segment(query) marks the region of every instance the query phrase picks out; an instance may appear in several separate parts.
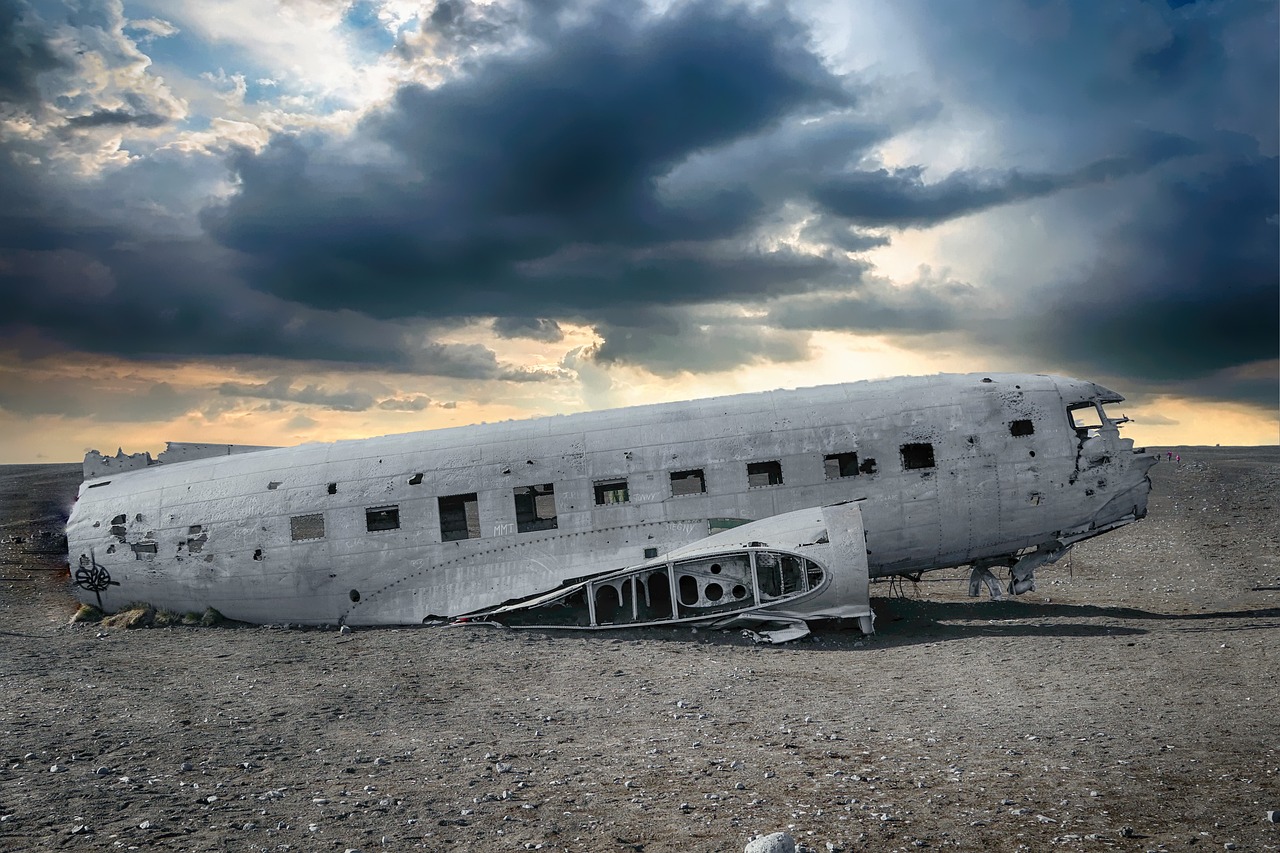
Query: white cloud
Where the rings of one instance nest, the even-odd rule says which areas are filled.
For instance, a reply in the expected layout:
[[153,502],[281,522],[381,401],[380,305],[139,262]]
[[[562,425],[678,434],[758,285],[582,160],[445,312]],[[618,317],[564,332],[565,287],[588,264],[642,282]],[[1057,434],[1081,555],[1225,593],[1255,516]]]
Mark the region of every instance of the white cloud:
[[179,29],[167,21],[157,18],[147,18],[130,21],[126,24],[126,29],[138,30],[143,33],[139,38],[140,42],[144,43],[156,38],[170,37],[179,33]]

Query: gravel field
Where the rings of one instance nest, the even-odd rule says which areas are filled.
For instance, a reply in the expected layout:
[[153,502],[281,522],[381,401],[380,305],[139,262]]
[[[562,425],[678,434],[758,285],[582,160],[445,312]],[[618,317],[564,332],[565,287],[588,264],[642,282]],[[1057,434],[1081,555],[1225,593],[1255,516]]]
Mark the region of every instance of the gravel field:
[[79,465],[0,467],[0,850],[404,850],[741,851],[751,836],[785,829],[812,851],[1279,849],[1280,829],[1267,815],[1280,807],[1280,448],[1190,448],[1152,470],[1155,490],[1147,520],[1077,546],[1069,557],[1039,573],[1037,591],[1005,603],[967,597],[967,571],[935,573],[919,584],[876,584],[877,635],[866,640],[853,628],[822,626],[811,639],[780,647],[758,647],[733,632],[643,629],[598,634],[527,632],[481,627],[333,631],[274,627],[172,627],[136,631],[67,622],[76,609],[56,537],[79,482]]

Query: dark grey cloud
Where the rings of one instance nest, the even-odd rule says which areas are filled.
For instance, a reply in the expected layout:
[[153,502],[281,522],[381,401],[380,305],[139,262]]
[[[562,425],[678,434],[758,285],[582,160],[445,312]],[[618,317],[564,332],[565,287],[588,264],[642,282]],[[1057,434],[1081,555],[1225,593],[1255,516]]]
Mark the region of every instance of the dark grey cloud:
[[218,390],[223,396],[259,398],[276,401],[301,403],[338,411],[366,411],[375,405],[375,397],[367,391],[353,388],[337,391],[326,390],[315,384],[306,385],[300,388],[294,388],[294,379],[281,376],[260,384],[227,382],[219,386]]
[[383,399],[377,403],[379,409],[390,411],[402,411],[411,412],[424,411],[432,405],[432,399],[424,395],[416,395],[409,397],[396,397]]
[[[693,153],[766,130],[799,111],[847,103],[850,96],[809,49],[803,28],[777,7],[756,12],[697,3],[677,7],[661,18],[623,21],[604,14],[556,35],[556,42],[515,57],[502,57],[436,88],[404,86],[390,107],[366,120],[361,135],[396,152],[396,172],[350,161],[327,139],[277,137],[266,151],[234,160],[241,190],[224,208],[208,211],[204,223],[219,240],[252,258],[245,274],[262,290],[322,308],[350,307],[372,314],[546,316],[547,311],[589,310],[632,298],[644,303],[694,302],[750,290],[750,285],[726,285],[718,271],[731,266],[749,278],[754,265],[780,272],[778,258],[737,246],[735,258],[707,257],[706,242],[739,237],[761,211],[750,192],[732,192],[693,207],[669,204],[656,192],[655,181]],[[782,258],[789,271],[770,280],[769,287],[794,287],[799,268]]]
[[88,114],[70,117],[65,125],[72,129],[105,127],[134,126],[148,128],[158,127],[169,122],[169,117],[152,113],[136,113],[128,109],[121,108],[117,109],[100,109]]
[[[1092,267],[1081,279],[1059,282],[1049,294],[1040,293],[1042,313],[1027,321],[1025,344],[1059,360],[1088,367],[1117,370],[1155,382],[1192,381],[1201,395],[1209,391],[1201,380],[1237,366],[1276,359],[1280,345],[1280,161],[1275,157],[1257,157],[1159,185],[1137,215],[1111,234]],[[1230,384],[1237,396],[1276,405],[1277,383],[1273,379],[1260,387],[1250,382]]]
[[41,100],[37,77],[42,73],[66,68],[70,65],[55,49],[37,24],[33,21],[34,15],[28,4],[19,0],[0,0],[0,103],[27,107]]
[[1151,133],[1136,144],[1132,154],[1103,158],[1071,171],[1051,173],[1032,173],[1013,170],[1004,173],[954,172],[936,183],[925,183],[923,166],[848,173],[833,177],[813,189],[813,197],[826,211],[859,224],[869,226],[927,226],[1005,204],[1046,196],[1067,189],[1087,186],[1142,173],[1170,159],[1199,152],[1199,146],[1183,137]]
[[800,361],[812,355],[807,331],[769,328],[756,318],[717,311],[652,306],[644,309],[612,312],[596,324],[595,330],[604,341],[594,350],[581,355],[599,365],[616,364],[640,364],[661,376],[724,370],[745,364]]
[[854,287],[843,291],[810,294],[779,300],[769,309],[768,320],[770,325],[786,329],[845,330],[874,333],[921,334],[944,332],[963,332],[986,320],[994,320],[994,310],[977,287],[934,272],[926,266],[914,281],[897,286],[881,278],[866,277]]
[[[450,70],[439,84],[405,86],[350,133],[280,133],[261,151],[236,150],[227,162],[237,187],[224,202],[194,214],[222,177],[216,158],[170,147],[90,180],[44,168],[50,148],[0,141],[0,333],[140,359],[253,357],[510,381],[553,381],[563,373],[502,365],[486,346],[437,343],[426,330],[492,317],[495,335],[556,342],[569,322],[592,325],[604,343],[573,363],[638,364],[665,374],[806,358],[810,329],[956,334],[987,341],[995,305],[1002,308],[998,338],[1030,358],[1166,383],[1211,377],[1234,399],[1254,394],[1252,381],[1222,379],[1261,356],[1273,323],[1277,117],[1274,3],[1231,0],[1173,8],[1162,3],[974,2],[889,4],[908,18],[936,93],[889,99],[883,83],[831,71],[796,13],[779,4],[751,8],[697,1],[654,11],[641,5],[517,0],[482,6],[445,0],[395,47],[403,58]],[[0,94],[26,104],[68,73],[97,63],[128,83],[57,97],[44,144],[92,145],[124,130],[145,138],[186,109],[154,79],[115,5],[85,0],[64,13],[60,33],[84,56],[60,59],[44,26],[15,0],[0,0]],[[1116,227],[1070,276],[1048,276],[1032,262],[1000,272],[1019,289],[994,294],[991,282],[931,278],[895,285],[878,276],[865,257],[907,230],[973,216],[1020,201],[1032,217],[1052,208],[1059,224],[1086,221],[1102,207]],[[985,168],[939,169],[927,159],[884,169],[885,144],[906,130],[944,145],[958,115],[991,128]],[[420,397],[373,397],[368,405],[413,406]],[[1270,231],[1256,219],[1270,205]]]
[[523,338],[553,343],[563,340],[564,334],[559,324],[554,320],[544,318],[524,317],[511,317],[503,316],[495,319],[492,325],[493,330],[499,337],[511,339],[518,338]]

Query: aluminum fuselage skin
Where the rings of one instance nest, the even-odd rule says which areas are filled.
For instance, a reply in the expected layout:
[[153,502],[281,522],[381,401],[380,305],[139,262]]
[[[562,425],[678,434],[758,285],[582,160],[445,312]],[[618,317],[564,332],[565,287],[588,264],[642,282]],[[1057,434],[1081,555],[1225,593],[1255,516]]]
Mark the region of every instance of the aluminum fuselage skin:
[[[571,579],[627,567],[700,539],[718,525],[851,500],[860,500],[870,576],[907,574],[1013,556],[1053,539],[1068,543],[1144,516],[1153,457],[1135,449],[1100,408],[1092,430],[1074,423],[1067,409],[1123,399],[1091,382],[1031,374],[975,374],[893,379],[722,397],[268,450],[140,468],[85,481],[68,523],[69,560],[80,600],[113,611],[135,601],[182,613],[213,607],[229,618],[258,623],[331,624],[419,624],[429,618],[465,614],[554,588]],[[519,532],[515,494],[552,483],[556,527]],[[443,541],[440,497],[475,494],[471,538]],[[673,495],[672,472],[701,471],[706,492]],[[598,484],[626,479],[627,501],[599,504]],[[782,483],[752,486],[747,467],[759,463],[780,472]],[[855,453],[858,471],[841,476],[825,457]],[[398,527],[370,529],[392,506]],[[315,517],[322,518],[323,537],[315,537]]]

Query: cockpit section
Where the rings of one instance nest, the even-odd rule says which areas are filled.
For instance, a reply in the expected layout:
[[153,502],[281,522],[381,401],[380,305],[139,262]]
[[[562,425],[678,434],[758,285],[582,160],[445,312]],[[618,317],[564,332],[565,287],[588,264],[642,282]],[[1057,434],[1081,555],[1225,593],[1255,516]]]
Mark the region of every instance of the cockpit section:
[[1157,458],[1142,448],[1135,449],[1133,440],[1120,437],[1120,427],[1130,421],[1124,414],[1115,414],[1115,405],[1123,401],[1123,396],[1090,382],[1071,381],[1060,384],[1065,413],[1074,441],[1075,466],[1068,483],[1092,509],[1088,529],[1100,531],[1144,516],[1151,483],[1146,474]]

